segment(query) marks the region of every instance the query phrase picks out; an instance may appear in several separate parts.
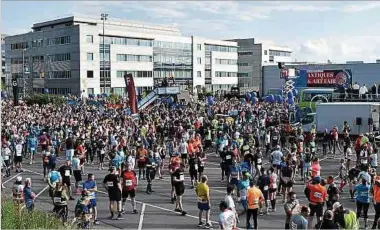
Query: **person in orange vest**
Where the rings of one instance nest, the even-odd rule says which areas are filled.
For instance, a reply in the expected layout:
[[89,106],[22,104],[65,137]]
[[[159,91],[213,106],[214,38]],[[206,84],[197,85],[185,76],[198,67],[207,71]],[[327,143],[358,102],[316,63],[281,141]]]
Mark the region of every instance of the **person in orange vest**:
[[312,224],[315,213],[317,217],[317,222],[323,221],[322,220],[323,214],[323,210],[324,202],[326,201],[327,197],[327,192],[325,187],[321,185],[321,179],[318,175],[312,179],[311,183],[309,183],[305,189],[305,194],[309,201],[310,213],[308,224],[308,228],[312,230]]
[[380,216],[380,176],[375,176],[372,188],[371,189],[371,193],[373,196],[373,200],[375,212],[375,216],[373,224],[372,229],[376,229],[378,220],[379,220]]
[[246,225],[247,229],[252,229],[252,226],[250,222],[251,218],[253,218],[253,220],[254,224],[253,229],[258,229],[258,221],[257,223],[258,212],[259,208],[264,200],[265,200],[263,194],[259,188],[255,186],[257,184],[253,181],[254,180],[250,181],[250,187],[247,192],[247,202],[248,206],[246,220]]

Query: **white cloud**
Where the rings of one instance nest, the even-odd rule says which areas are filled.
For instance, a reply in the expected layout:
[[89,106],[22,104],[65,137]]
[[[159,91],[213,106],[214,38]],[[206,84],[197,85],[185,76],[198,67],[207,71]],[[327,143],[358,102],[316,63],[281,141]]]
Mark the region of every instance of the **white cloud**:
[[343,11],[349,13],[353,13],[367,11],[372,10],[378,8],[380,8],[380,2],[376,1],[364,2],[364,1],[357,4],[351,4],[343,7]]
[[358,61],[373,62],[377,59],[380,59],[380,36],[351,36],[347,37],[341,36],[334,36],[325,38],[312,39],[305,41],[300,45],[293,45],[292,47],[295,53],[294,57],[298,60],[322,62],[326,62],[328,59],[334,62],[342,63],[346,61]]

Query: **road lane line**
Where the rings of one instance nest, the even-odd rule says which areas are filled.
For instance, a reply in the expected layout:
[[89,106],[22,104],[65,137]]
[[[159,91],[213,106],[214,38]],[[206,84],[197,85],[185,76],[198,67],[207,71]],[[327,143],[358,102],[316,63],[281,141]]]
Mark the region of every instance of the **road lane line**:
[[146,205],[144,202],[142,205],[142,208],[140,216],[139,224],[138,226],[138,230],[142,230],[143,223],[145,210],[146,206]]
[[36,196],[36,198],[40,196],[43,192],[49,188],[49,185],[46,186],[46,187],[39,192]]
[[12,177],[8,179],[4,182],[2,184],[3,186],[7,183],[15,178],[21,174],[23,173],[21,172]]

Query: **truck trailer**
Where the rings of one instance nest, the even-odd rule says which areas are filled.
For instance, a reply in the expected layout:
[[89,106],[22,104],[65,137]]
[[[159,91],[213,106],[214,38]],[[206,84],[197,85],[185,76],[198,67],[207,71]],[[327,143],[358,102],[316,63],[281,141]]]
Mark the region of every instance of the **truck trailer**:
[[326,129],[330,131],[335,125],[338,127],[339,132],[341,132],[343,125],[345,121],[350,125],[351,130],[350,134],[355,136],[361,133],[365,133],[374,131],[379,129],[380,119],[380,103],[372,102],[333,102],[331,103],[318,103],[316,106],[316,112],[309,114],[303,118],[301,122],[305,131],[310,131],[312,125],[315,125],[317,133],[323,133]]

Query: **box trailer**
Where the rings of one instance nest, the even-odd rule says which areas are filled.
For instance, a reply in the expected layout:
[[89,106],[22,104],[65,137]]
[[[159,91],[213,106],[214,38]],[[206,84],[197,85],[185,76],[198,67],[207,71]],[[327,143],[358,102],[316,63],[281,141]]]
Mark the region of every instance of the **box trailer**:
[[371,132],[375,129],[378,130],[380,121],[379,120],[380,107],[380,103],[368,102],[338,102],[334,103],[320,103],[316,105],[315,121],[317,132],[321,133],[325,131],[325,129],[331,130],[333,126],[337,126],[340,133],[343,127],[344,121],[348,121],[347,122],[351,128],[351,135],[357,135],[361,133]]

